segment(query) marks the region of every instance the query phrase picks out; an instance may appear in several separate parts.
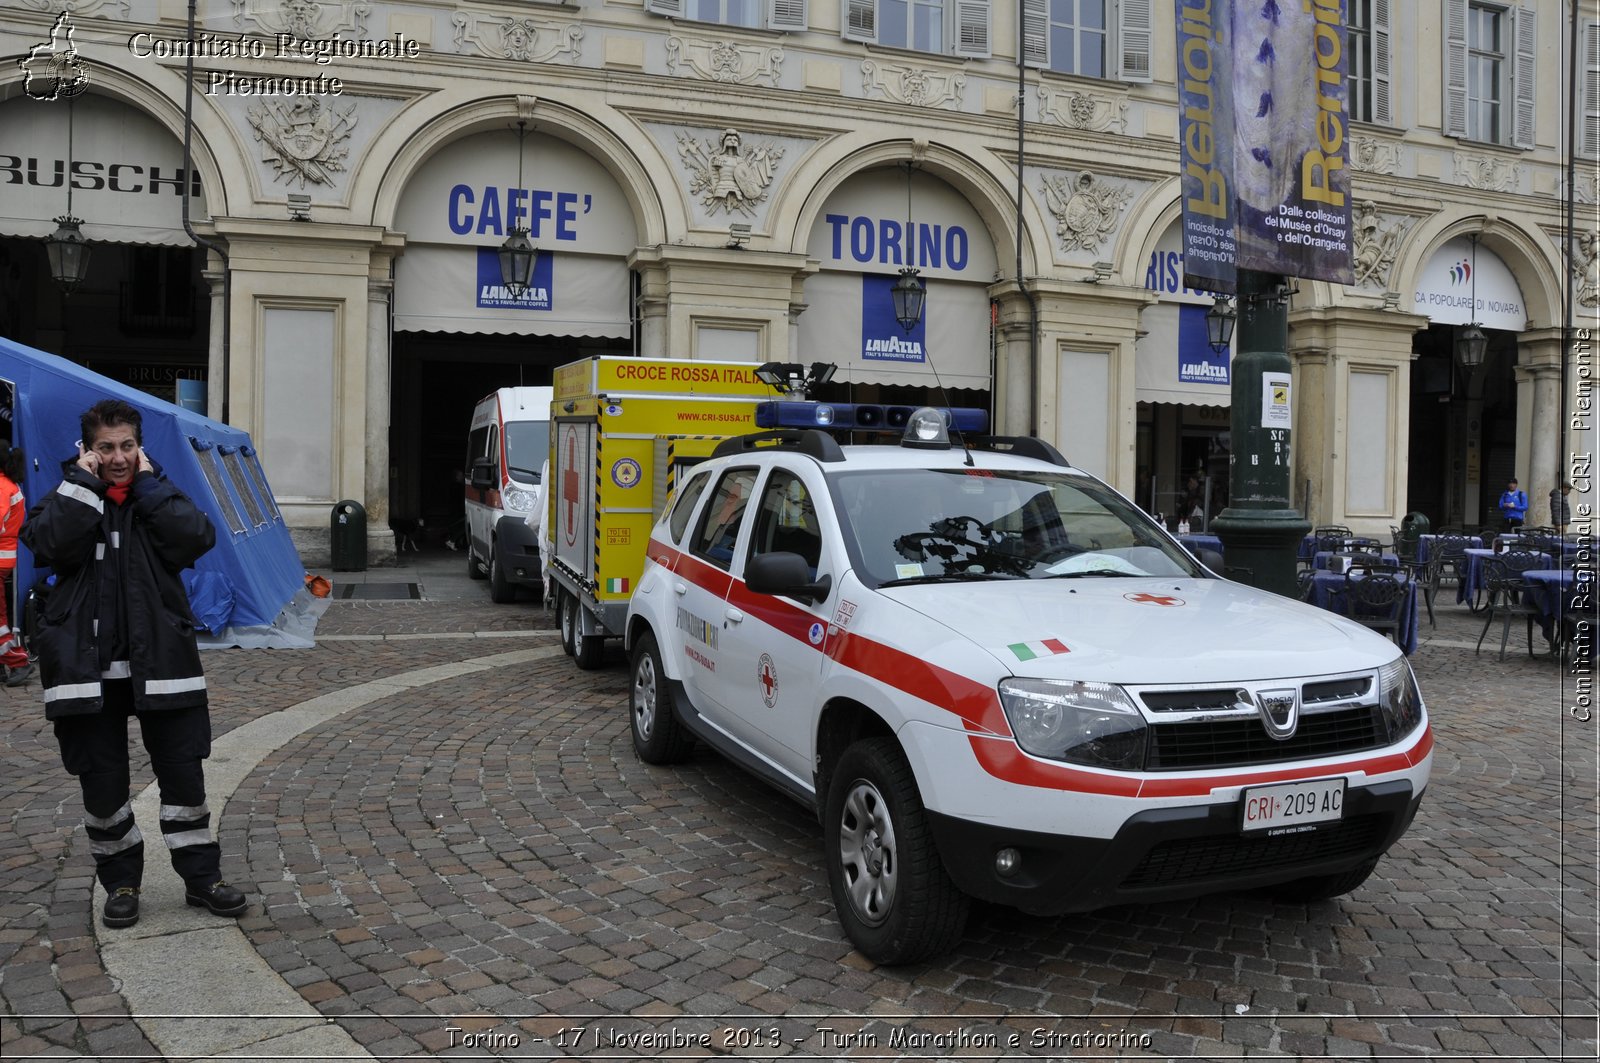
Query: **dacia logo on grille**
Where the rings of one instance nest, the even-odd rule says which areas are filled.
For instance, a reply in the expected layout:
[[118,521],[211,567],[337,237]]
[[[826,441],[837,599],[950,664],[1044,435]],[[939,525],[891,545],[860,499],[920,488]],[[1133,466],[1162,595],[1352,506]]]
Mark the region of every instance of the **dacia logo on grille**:
[[1262,690],[1255,695],[1256,707],[1267,734],[1275,740],[1284,741],[1292,738],[1297,731],[1299,715],[1299,702],[1297,689]]

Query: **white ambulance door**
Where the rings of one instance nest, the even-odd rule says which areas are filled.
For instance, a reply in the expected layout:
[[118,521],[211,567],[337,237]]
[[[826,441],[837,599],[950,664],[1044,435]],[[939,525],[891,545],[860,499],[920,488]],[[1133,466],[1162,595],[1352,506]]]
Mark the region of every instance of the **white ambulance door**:
[[705,722],[744,745],[751,746],[751,733],[725,698],[731,670],[739,665],[727,656],[726,641],[729,631],[727,596],[732,579],[730,572],[741,545],[758,474],[756,467],[736,467],[723,471],[712,486],[687,544],[687,556],[674,573],[678,607],[677,624],[685,658],[685,682],[691,698]]
[[761,484],[727,604],[722,657],[726,664],[724,698],[760,752],[806,786],[810,786],[815,705],[824,659],[822,651],[833,595],[816,602],[750,592],[741,579],[748,560],[766,553],[793,552],[806,560],[813,580],[830,570],[831,556],[815,500],[825,488],[819,475],[798,462],[791,466],[774,466]]
[[[500,505],[499,497],[501,484],[498,473],[499,434],[497,400],[492,397],[476,412],[469,436],[468,458],[465,473],[465,513],[470,551],[478,560],[486,562],[490,551],[491,529]],[[486,412],[483,406],[491,407]]]

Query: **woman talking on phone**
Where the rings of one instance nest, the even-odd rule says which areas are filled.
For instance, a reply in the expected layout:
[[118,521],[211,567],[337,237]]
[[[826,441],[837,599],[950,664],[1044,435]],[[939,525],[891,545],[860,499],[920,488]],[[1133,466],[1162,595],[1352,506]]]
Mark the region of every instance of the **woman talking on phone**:
[[20,534],[40,565],[54,569],[57,583],[44,604],[32,645],[38,658],[47,719],[52,721],[66,771],[79,779],[85,806],[85,823],[98,878],[108,897],[101,920],[108,927],[128,927],[138,921],[144,846],[129,803],[128,719],[136,717],[160,787],[160,829],[175,869],[186,884],[186,902],[224,916],[240,916],[248,907],[244,893],[220,880],[220,848],[211,835],[202,764],[212,747],[207,692],[195,638],[196,624],[179,574],[215,545],[215,532],[209,520],[142,449],[142,414],[125,401],[103,400],[83,413],[77,456],[63,463],[63,482],[30,511]]

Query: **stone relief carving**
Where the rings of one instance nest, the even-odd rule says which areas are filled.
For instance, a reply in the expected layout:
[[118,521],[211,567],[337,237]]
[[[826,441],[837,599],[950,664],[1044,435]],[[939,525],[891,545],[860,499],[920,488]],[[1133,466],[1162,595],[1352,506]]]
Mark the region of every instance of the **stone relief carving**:
[[728,41],[714,41],[670,35],[666,40],[668,71],[679,76],[694,76],[709,81],[730,84],[764,84],[777,87],[784,55],[782,48],[744,45]]
[[275,171],[275,179],[285,179],[292,187],[297,180],[301,189],[310,184],[333,185],[334,174],[345,171],[349,150],[346,142],[357,123],[355,102],[351,101],[341,109],[337,104],[325,104],[319,96],[271,98],[250,108],[248,117],[257,141],[263,145],[262,160]]
[[1353,170],[1386,175],[1395,175],[1401,158],[1401,146],[1392,141],[1366,136],[1358,135],[1351,138],[1350,153],[1350,165]]
[[1406,218],[1384,218],[1373,201],[1363,201],[1355,205],[1352,218],[1353,240],[1353,270],[1355,283],[1359,287],[1389,290],[1388,281],[1403,238],[1412,223]]
[[1112,99],[1081,92],[1054,92],[1045,85],[1038,89],[1043,113],[1067,128],[1095,132],[1125,133],[1128,103],[1125,98]]
[[1576,299],[1580,305],[1592,308],[1600,307],[1600,233],[1586,232],[1578,234],[1573,251],[1571,267],[1576,284]]
[[698,140],[683,131],[676,135],[679,156],[689,174],[691,195],[698,195],[709,213],[714,215],[719,209],[730,215],[736,211],[747,216],[755,217],[755,206],[765,200],[783,149],[770,143],[744,151],[741,134],[737,130],[727,129],[716,139]]
[[[20,0],[21,6],[30,10],[55,14],[69,13],[74,16],[86,17],[91,16],[131,18],[131,0]],[[107,16],[108,9],[117,13]]]
[[1517,191],[1520,181],[1523,166],[1500,158],[1455,152],[1453,156],[1456,181],[1476,189],[1496,191]]
[[1131,196],[1127,189],[1106,184],[1086,169],[1070,184],[1065,176],[1042,176],[1041,183],[1046,204],[1057,220],[1056,231],[1064,251],[1096,251],[1116,226],[1118,218]]
[[310,0],[231,0],[234,8],[234,21],[239,24],[252,23],[262,32],[271,35],[286,33],[302,39],[321,39],[341,35],[363,37],[367,35],[366,22],[372,7],[363,0],[325,4]]
[[928,69],[894,65],[881,65],[871,60],[862,61],[863,91],[869,99],[876,93],[899,103],[920,107],[960,109],[966,80],[960,75],[944,74]]
[[[1576,175],[1573,184],[1573,193],[1577,202],[1589,204],[1600,203],[1600,169],[1586,171],[1580,170]],[[1564,177],[1560,182],[1561,196],[1565,196],[1567,189],[1567,183]]]
[[456,51],[465,53],[470,45],[483,55],[522,62],[543,63],[563,58],[569,63],[578,64],[583,30],[580,26],[527,17],[488,17],[462,11],[453,16]]

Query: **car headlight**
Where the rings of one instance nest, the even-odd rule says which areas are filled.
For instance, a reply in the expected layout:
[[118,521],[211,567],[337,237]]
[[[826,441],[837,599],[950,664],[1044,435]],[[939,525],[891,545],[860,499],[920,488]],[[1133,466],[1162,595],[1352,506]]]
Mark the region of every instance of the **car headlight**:
[[1407,735],[1421,723],[1423,704],[1418,685],[1406,659],[1402,656],[1379,669],[1379,702],[1388,734],[1388,740],[1392,743]]
[[1144,764],[1147,725],[1136,706],[1121,688],[1112,684],[1036,679],[1004,679],[999,685],[1000,700],[1019,747],[1034,756],[1097,767],[1137,771]]
[[537,500],[535,493],[524,489],[514,488],[503,493],[503,500],[506,508],[524,513],[531,512],[535,507]]

